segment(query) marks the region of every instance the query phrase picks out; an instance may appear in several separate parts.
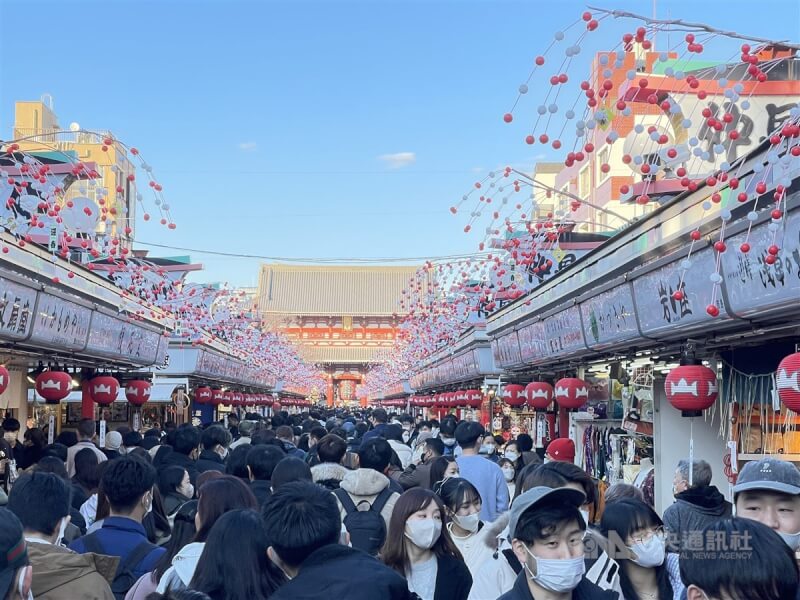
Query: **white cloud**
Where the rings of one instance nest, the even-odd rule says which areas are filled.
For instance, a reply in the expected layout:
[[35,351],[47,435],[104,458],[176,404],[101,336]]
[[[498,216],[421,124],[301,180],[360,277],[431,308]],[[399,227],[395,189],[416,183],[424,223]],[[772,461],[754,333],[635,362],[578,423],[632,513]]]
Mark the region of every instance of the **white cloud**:
[[398,152],[400,153],[386,154],[379,156],[378,159],[385,163],[390,169],[400,169],[414,164],[416,160],[416,156],[414,152]]
[[243,151],[253,151],[257,149],[257,143],[252,141],[248,141],[250,142],[241,142],[238,144],[238,148]]

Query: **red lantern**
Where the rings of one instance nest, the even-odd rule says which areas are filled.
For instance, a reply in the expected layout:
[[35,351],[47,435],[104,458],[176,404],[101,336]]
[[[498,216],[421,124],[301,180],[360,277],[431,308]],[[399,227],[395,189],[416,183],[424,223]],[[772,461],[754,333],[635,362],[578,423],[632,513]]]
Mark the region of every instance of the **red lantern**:
[[674,407],[682,412],[682,416],[699,416],[702,411],[710,407],[716,399],[718,392],[717,377],[715,372],[707,367],[699,364],[695,365],[682,365],[673,369],[667,376],[665,382],[665,390],[667,398]]
[[776,377],[777,391],[780,399],[784,404],[788,408],[796,413],[800,412],[800,352],[796,352],[785,357],[779,364]]
[[140,406],[149,401],[151,393],[151,383],[145,380],[132,380],[127,383],[125,390],[126,397],[129,403],[135,406]]
[[508,384],[503,387],[501,399],[507,404],[512,407],[517,407],[522,406],[525,402],[526,398],[524,394],[525,389],[524,386],[517,384]]
[[225,392],[219,389],[213,389],[211,397],[211,404],[214,406],[218,406],[224,401],[225,397]]
[[194,398],[196,404],[207,404],[211,403],[213,391],[208,387],[199,387],[195,389]]
[[576,378],[563,378],[556,383],[554,391],[554,397],[560,407],[571,409],[577,409],[584,405],[588,400],[588,394],[589,386],[584,380]]
[[38,394],[43,397],[48,404],[56,404],[68,396],[72,388],[72,378],[70,374],[62,371],[44,371],[37,376],[35,382],[35,388]]
[[10,376],[9,372],[5,366],[0,365],[0,394],[3,394],[8,387],[9,386]]
[[114,377],[108,376],[97,376],[90,380],[90,393],[94,401],[98,404],[104,406],[112,404],[117,398],[119,390],[119,382]]
[[466,400],[466,406],[470,408],[477,409],[482,405],[483,396],[480,390],[476,390],[467,390],[464,392]]
[[554,391],[553,386],[545,382],[530,382],[525,389],[525,394],[528,406],[536,410],[545,410],[552,403],[554,396]]
[[228,391],[223,393],[223,397],[222,404],[225,406],[229,407],[233,405],[234,399],[234,392],[230,391]]
[[271,404],[272,409],[274,412],[278,412],[280,411],[282,407],[280,402],[278,401],[273,401],[272,406]]

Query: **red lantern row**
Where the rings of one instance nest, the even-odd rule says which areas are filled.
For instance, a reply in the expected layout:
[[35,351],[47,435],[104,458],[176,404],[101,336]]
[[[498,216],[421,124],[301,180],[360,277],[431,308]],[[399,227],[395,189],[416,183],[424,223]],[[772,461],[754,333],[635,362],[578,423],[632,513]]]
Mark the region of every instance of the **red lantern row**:
[[222,405],[236,407],[272,405],[272,399],[270,395],[264,394],[250,394],[234,391],[223,391],[219,389],[213,389],[206,386],[202,386],[195,389],[194,394],[194,400],[196,404],[210,404],[214,406]]
[[[453,392],[447,392],[430,396],[417,396],[411,399],[411,405],[417,407],[425,407],[441,409],[466,407],[471,408],[480,408],[483,398],[482,393],[478,390],[461,390]],[[405,405],[404,399],[400,405]]]
[[[38,375],[35,381],[36,392],[49,404],[56,404],[67,397],[73,388],[72,377],[69,373],[62,371],[44,371]],[[95,402],[102,406],[109,405],[117,400],[119,394],[120,384],[115,377],[104,375],[92,378],[88,383],[88,393]],[[149,401],[151,384],[143,380],[132,380],[126,384],[126,398],[133,405],[139,406]],[[0,370],[0,380],[4,375]],[[0,393],[6,389],[2,388]]]

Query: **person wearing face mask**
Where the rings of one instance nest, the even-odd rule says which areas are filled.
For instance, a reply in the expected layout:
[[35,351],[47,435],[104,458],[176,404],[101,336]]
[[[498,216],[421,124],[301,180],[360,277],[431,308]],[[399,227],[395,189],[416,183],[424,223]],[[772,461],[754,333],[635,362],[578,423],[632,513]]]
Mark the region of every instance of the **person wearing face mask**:
[[430,437],[425,439],[423,446],[423,450],[418,464],[411,463],[399,477],[398,481],[405,490],[416,487],[420,487],[426,489],[432,489],[431,471],[433,462],[444,454],[444,445],[440,439]]
[[182,505],[194,497],[194,486],[192,485],[187,471],[181,467],[173,465],[165,468],[160,471],[158,475],[158,487],[163,500],[165,513],[172,525],[175,514]]
[[439,494],[446,509],[447,517],[447,529],[454,543],[459,550],[474,579],[478,571],[492,556],[492,550],[486,539],[491,534],[492,528],[486,527],[480,518],[481,499],[477,489],[467,480],[460,478],[450,478],[442,485]]
[[[760,523],[746,519],[733,518],[717,521],[699,532],[701,540],[715,540],[709,549],[703,541],[700,549],[684,551],[680,560],[680,575],[687,588],[682,597],[687,600],[726,600],[733,599],[790,600],[800,593],[800,577],[793,553],[785,544],[781,544],[776,533]],[[719,550],[715,550],[714,545],[718,545]]]
[[555,489],[541,486],[529,490],[517,497],[512,505],[508,531],[514,555],[522,567],[511,589],[497,600],[617,600],[620,596],[612,590],[603,590],[585,578],[584,547],[584,536],[586,525],[578,510],[585,500],[583,492],[570,488]]
[[0,507],[0,597],[4,600],[34,600],[31,591],[32,569],[29,560],[27,546],[23,533],[23,526],[15,515],[7,509]]
[[88,600],[115,600],[109,584],[113,581],[119,560],[115,557],[93,554],[77,554],[60,545],[64,530],[69,522],[70,490],[65,481],[52,473],[33,472],[24,474],[18,479],[10,493],[8,509],[16,515],[22,524],[33,574],[30,591],[37,600],[60,600],[70,598],[80,598]]
[[497,454],[497,445],[494,437],[490,435],[486,435],[483,440],[478,454],[496,463],[500,460]]
[[638,499],[623,499],[607,505],[601,520],[601,532],[617,550],[615,558],[620,567],[620,583],[623,595],[626,600],[672,600],[680,597],[684,587],[679,578],[674,576],[666,563],[666,538],[662,521],[650,506]]
[[391,518],[388,535],[380,557],[384,563],[407,578],[409,590],[417,595],[422,600],[467,600],[472,583],[472,577],[458,549],[453,542],[447,529],[443,526],[446,510],[440,498],[429,490],[417,488],[406,491],[398,500]]
[[509,498],[514,498],[516,489],[516,485],[515,481],[516,473],[514,462],[507,458],[503,458],[499,460],[498,465],[503,473],[504,478],[507,484],[509,492]]
[[12,417],[7,417],[2,421],[3,439],[3,445],[8,459],[19,463],[24,451],[23,445],[18,440],[19,433],[21,426],[19,421]]
[[521,474],[524,465],[521,451],[520,451],[516,440],[511,440],[506,443],[503,454],[503,457],[512,463],[517,477]]
[[200,453],[201,435],[197,428],[188,424],[183,424],[175,430],[172,436],[172,452],[166,454],[157,468],[162,469],[171,465],[176,465],[184,468],[189,474],[192,485],[196,486],[197,476],[199,474],[196,462]]
[[109,463],[101,479],[100,490],[108,500],[110,513],[100,529],[76,540],[70,545],[70,549],[82,554],[91,553],[120,557],[120,566],[112,584],[112,590],[118,598],[123,597],[140,576],[151,571],[165,550],[149,542],[142,521],[152,508],[156,470],[142,458],[126,455]]
[[487,522],[493,522],[504,512],[508,510],[509,502],[508,488],[502,472],[497,465],[480,457],[478,451],[486,437],[486,432],[481,424],[475,422],[462,422],[455,431],[456,438],[462,450],[462,454],[457,460],[461,476],[471,482],[478,490],[482,499],[481,518]]
[[445,419],[441,424],[439,431],[439,436],[445,447],[444,456],[454,456],[457,444],[457,441],[455,436],[456,422],[454,419]]
[[215,424],[205,429],[201,436],[201,445],[202,449],[196,462],[197,474],[212,470],[221,472],[225,472],[225,461],[229,452],[228,448],[231,443],[232,438],[230,432],[221,425]]

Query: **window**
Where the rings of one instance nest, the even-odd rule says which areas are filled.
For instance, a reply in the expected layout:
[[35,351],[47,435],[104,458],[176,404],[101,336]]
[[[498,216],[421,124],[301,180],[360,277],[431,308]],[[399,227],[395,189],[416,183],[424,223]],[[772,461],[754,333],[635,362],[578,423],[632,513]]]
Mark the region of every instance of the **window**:
[[599,182],[603,182],[610,177],[610,173],[603,173],[601,170],[602,165],[608,164],[610,151],[609,146],[603,147],[598,154],[598,161],[597,165],[598,179]]
[[579,178],[579,197],[583,199],[587,199],[591,192],[591,173],[588,165],[580,171]]

